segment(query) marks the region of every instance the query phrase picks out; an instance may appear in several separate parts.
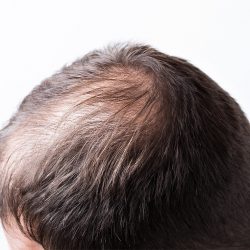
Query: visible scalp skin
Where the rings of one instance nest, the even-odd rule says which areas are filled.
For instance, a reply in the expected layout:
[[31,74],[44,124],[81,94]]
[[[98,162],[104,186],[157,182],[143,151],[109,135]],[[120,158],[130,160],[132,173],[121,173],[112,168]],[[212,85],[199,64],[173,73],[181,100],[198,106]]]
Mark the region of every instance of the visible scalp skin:
[[132,45],[128,44],[109,47],[103,50],[92,52],[63,69],[41,83],[25,98],[18,111],[7,126],[0,132],[1,174],[1,218],[7,227],[10,216],[14,218],[23,232],[49,250],[118,249],[250,249],[250,203],[249,199],[250,183],[250,124],[237,103],[210,78],[193,65],[182,59],[164,54],[146,45]]

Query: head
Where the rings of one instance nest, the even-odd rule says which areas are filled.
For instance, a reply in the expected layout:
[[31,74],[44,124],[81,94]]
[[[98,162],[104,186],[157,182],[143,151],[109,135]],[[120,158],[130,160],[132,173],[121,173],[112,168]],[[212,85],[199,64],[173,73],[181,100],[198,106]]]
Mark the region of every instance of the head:
[[117,45],[98,51],[93,51],[45,80],[24,99],[17,112],[10,120],[8,125],[0,132],[1,218],[6,231],[16,228],[22,236],[48,250],[117,249],[178,249],[182,248],[201,249],[205,246],[231,246],[243,239],[249,242],[244,236],[249,232],[242,221],[249,222],[247,211],[249,185],[250,125],[237,103],[209,77],[196,67],[182,59],[164,54],[148,46],[142,45]]

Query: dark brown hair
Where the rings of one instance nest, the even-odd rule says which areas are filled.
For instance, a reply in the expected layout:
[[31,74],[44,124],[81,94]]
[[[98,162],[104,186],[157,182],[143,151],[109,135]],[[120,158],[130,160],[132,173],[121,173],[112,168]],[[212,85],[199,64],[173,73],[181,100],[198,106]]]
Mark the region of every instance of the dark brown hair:
[[1,215],[4,225],[8,224],[9,218],[14,218],[23,232],[49,250],[116,249],[230,249],[234,247],[248,249],[250,241],[249,191],[250,187],[250,125],[237,103],[208,76],[185,60],[164,54],[146,45],[113,45],[101,51],[93,51],[42,82],[24,99],[17,112],[0,134],[1,172]]

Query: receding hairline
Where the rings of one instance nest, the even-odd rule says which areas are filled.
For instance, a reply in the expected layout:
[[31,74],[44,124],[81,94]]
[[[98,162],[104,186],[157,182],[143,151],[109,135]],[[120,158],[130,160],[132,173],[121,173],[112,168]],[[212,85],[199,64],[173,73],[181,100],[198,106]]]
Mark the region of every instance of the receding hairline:
[[[28,163],[25,160],[32,161],[33,157],[38,157],[45,150],[62,139],[69,131],[73,131],[74,127],[79,127],[85,124],[79,124],[79,121],[83,121],[85,116],[91,122],[99,121],[98,126],[105,122],[106,119],[113,118],[109,122],[119,122],[120,125],[128,123],[132,125],[131,121],[134,120],[133,126],[130,127],[132,135],[136,126],[138,131],[143,127],[150,126],[151,123],[143,124],[148,115],[151,114],[150,121],[154,120],[152,115],[156,115],[159,104],[157,104],[156,95],[149,101],[153,94],[153,89],[154,79],[152,73],[141,67],[136,67],[119,65],[105,68],[107,69],[95,79],[90,80],[80,79],[67,92],[60,96],[56,96],[36,109],[35,112],[26,112],[26,106],[30,105],[29,101],[23,105],[22,109],[23,115],[18,117],[10,129],[10,133],[5,145],[4,155],[8,157],[8,164],[6,161],[6,167],[14,167],[18,161],[20,165],[20,171],[22,171],[21,165]],[[152,134],[156,131],[158,122],[154,122],[155,126],[147,129],[146,135]],[[148,107],[148,112],[140,113],[147,102],[152,102]],[[143,134],[142,129],[139,133]]]

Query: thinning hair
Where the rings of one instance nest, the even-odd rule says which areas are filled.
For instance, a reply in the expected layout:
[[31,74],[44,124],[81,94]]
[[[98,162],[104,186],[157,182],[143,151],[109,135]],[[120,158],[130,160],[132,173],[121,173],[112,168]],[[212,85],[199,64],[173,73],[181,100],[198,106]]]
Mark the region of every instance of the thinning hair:
[[185,60],[164,54],[149,46],[136,44],[110,46],[103,50],[93,51],[45,80],[24,99],[17,112],[0,134],[1,174],[1,217],[5,226],[9,223],[10,218],[14,218],[23,233],[49,250],[116,249],[201,249],[210,249],[220,246],[249,246],[249,204],[250,125],[237,103],[209,77],[200,70]]

